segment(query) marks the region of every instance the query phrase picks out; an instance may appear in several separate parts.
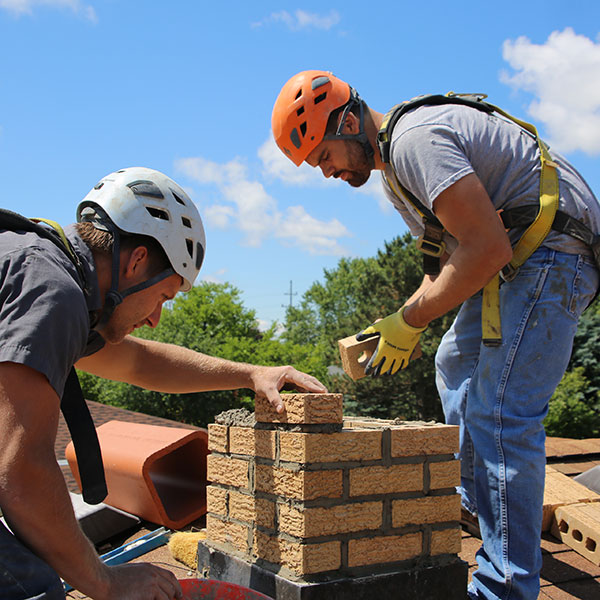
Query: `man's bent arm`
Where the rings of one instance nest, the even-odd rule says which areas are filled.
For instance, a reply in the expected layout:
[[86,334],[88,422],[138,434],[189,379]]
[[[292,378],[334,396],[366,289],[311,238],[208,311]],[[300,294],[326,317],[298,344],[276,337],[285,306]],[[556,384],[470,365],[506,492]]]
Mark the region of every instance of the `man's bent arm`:
[[460,304],[484,287],[497,272],[509,262],[512,257],[512,249],[504,227],[489,197],[477,176],[470,174],[461,179],[439,195],[434,204],[435,214],[450,234],[456,238],[458,245],[443,266],[439,275],[428,285],[421,286],[422,293],[413,295],[404,312],[404,316],[408,324],[417,327],[423,327]]

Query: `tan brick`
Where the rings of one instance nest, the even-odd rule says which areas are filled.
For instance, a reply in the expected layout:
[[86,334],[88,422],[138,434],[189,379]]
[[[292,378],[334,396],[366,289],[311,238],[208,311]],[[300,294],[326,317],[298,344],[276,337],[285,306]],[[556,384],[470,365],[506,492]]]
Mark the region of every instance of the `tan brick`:
[[249,484],[249,464],[247,461],[210,454],[207,458],[207,479],[212,482],[247,489]]
[[231,518],[268,528],[273,529],[275,525],[275,504],[267,499],[261,498],[257,498],[249,494],[244,494],[231,491],[229,501],[229,515]]
[[348,563],[349,567],[355,567],[363,565],[370,565],[401,561],[416,557],[420,555],[422,551],[422,532],[397,536],[380,536],[372,538],[363,538],[349,541],[348,552]]
[[304,544],[268,535],[255,529],[254,538],[253,556],[282,566],[288,569],[298,576],[314,573],[336,570],[341,567],[341,543],[336,541],[314,544]]
[[366,460],[381,460],[381,442],[382,432],[375,430],[346,430],[341,432],[325,434],[313,433],[279,432],[280,448],[280,460],[302,463],[315,463]]
[[224,425],[216,424],[208,424],[208,449],[213,452],[229,453],[229,438],[228,433],[229,427]]
[[343,492],[342,475],[342,470],[308,471],[294,470],[266,465],[256,465],[255,480],[255,486],[257,491],[278,495],[287,498],[292,498],[300,500],[312,500],[318,498],[336,498],[341,497]]
[[430,489],[436,489],[451,488],[460,485],[460,463],[457,459],[451,461],[447,461],[429,464],[430,484]]
[[350,497],[365,495],[398,493],[412,491],[419,491],[423,489],[423,464],[400,464],[387,467],[379,466],[361,467],[350,470],[349,474],[350,482]]
[[426,524],[460,520],[460,497],[456,494],[448,496],[430,496],[421,498],[401,500],[396,500],[392,502],[392,519],[393,527],[401,527],[411,524]]
[[276,446],[276,432],[268,430],[261,430],[245,427],[231,427],[230,432],[230,452],[233,454],[239,454],[251,456],[258,456],[275,460]]
[[279,505],[279,531],[304,539],[319,536],[378,529],[382,524],[382,502],[364,502],[327,507],[299,508],[286,505]]
[[560,472],[547,468],[544,493],[543,510],[542,531],[548,531],[551,527],[554,513],[557,508],[561,506],[586,502],[600,502],[600,496],[593,491]]
[[449,554],[458,554],[461,550],[462,536],[460,527],[442,530],[435,530],[431,532],[431,539],[430,554],[432,555]]
[[247,526],[229,521],[224,521],[208,514],[206,522],[207,532],[207,540],[209,544],[218,545],[227,548],[232,548],[245,554],[249,554],[248,539],[249,530]]
[[224,489],[210,484],[207,488],[207,511],[213,513],[220,515],[227,516],[228,512],[228,492]]
[[378,343],[378,338],[371,338],[360,342],[356,340],[356,334],[348,337],[338,340],[338,347],[343,369],[348,376],[355,381],[365,376],[364,370],[366,365],[376,348]]
[[393,427],[391,431],[391,453],[392,457],[450,454],[458,452],[459,446],[459,430],[457,426],[438,424],[422,424],[416,425],[410,424]]
[[600,566],[600,504],[594,502],[569,505],[558,507],[555,512],[555,518],[551,530],[553,535],[582,555],[595,565]]
[[342,424],[342,394],[283,394],[285,408],[283,413],[277,414],[266,398],[255,398],[255,414],[257,422],[276,423],[309,424]]

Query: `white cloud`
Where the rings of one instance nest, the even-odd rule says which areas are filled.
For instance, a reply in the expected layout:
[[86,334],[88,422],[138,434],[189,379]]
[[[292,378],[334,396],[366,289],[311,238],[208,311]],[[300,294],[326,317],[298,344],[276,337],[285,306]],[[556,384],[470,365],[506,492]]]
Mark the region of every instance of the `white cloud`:
[[515,71],[515,74],[501,73],[501,80],[515,88],[532,93],[535,97],[528,107],[529,115],[545,124],[548,133],[547,137],[552,146],[563,152],[581,150],[589,154],[600,154],[600,34],[597,43],[569,28],[561,32],[555,30],[544,44],[535,44],[525,37],[519,37],[515,41],[505,40],[503,47],[503,57]]
[[328,31],[340,22],[341,18],[338,12],[334,10],[325,15],[320,15],[315,13],[311,13],[298,9],[292,13],[285,10],[272,13],[267,17],[261,21],[252,24],[253,27],[259,27],[271,23],[282,23],[292,31],[296,31],[310,29],[318,29]]
[[97,22],[97,16],[94,9],[91,5],[85,5],[79,0],[0,0],[0,7],[5,9],[16,16],[27,15],[32,14],[34,8],[42,6],[54,8],[68,9],[90,21]]
[[215,272],[202,276],[201,281],[211,283],[216,283],[218,284],[225,283],[225,279],[223,277],[227,271],[224,269],[220,269]]
[[278,208],[277,201],[268,194],[261,182],[249,180],[247,166],[237,159],[224,164],[215,163],[200,157],[177,160],[175,164],[176,169],[202,185],[216,185],[224,202],[203,208],[203,213],[208,223],[215,227],[224,228],[235,227],[243,233],[245,245],[260,246],[263,241],[270,237],[281,240],[284,244],[297,246],[312,254],[343,255],[348,253],[339,243],[338,238],[350,235],[345,226],[334,218],[328,222],[318,220],[311,216],[300,206],[291,207],[283,212]]

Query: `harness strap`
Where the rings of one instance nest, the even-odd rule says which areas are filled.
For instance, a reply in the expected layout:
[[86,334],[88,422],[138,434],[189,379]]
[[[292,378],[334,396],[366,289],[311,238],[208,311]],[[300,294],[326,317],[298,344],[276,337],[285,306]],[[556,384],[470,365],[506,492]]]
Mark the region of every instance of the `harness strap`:
[[[108,492],[106,484],[101,452],[96,430],[88,407],[83,396],[75,368],[73,366],[67,378],[60,405],[75,448],[81,481],[83,498],[89,504],[97,504],[103,501]],[[77,270],[83,292],[87,294],[86,279],[82,264],[60,225],[52,221],[44,219],[29,219],[6,209],[0,209],[0,228],[12,231],[29,231],[51,241],[69,257]],[[52,230],[42,226],[37,222],[43,222],[51,226]]]

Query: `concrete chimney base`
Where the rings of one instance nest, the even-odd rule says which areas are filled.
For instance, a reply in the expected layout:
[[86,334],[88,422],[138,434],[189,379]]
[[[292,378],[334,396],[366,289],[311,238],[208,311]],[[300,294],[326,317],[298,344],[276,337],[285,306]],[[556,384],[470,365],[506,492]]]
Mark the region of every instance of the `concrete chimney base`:
[[198,548],[198,576],[215,579],[248,587],[278,600],[349,600],[367,600],[391,598],[429,600],[466,600],[466,596],[468,565],[457,557],[440,564],[419,565],[399,571],[351,577],[343,577],[316,582],[292,581],[259,566],[226,553],[200,542]]

